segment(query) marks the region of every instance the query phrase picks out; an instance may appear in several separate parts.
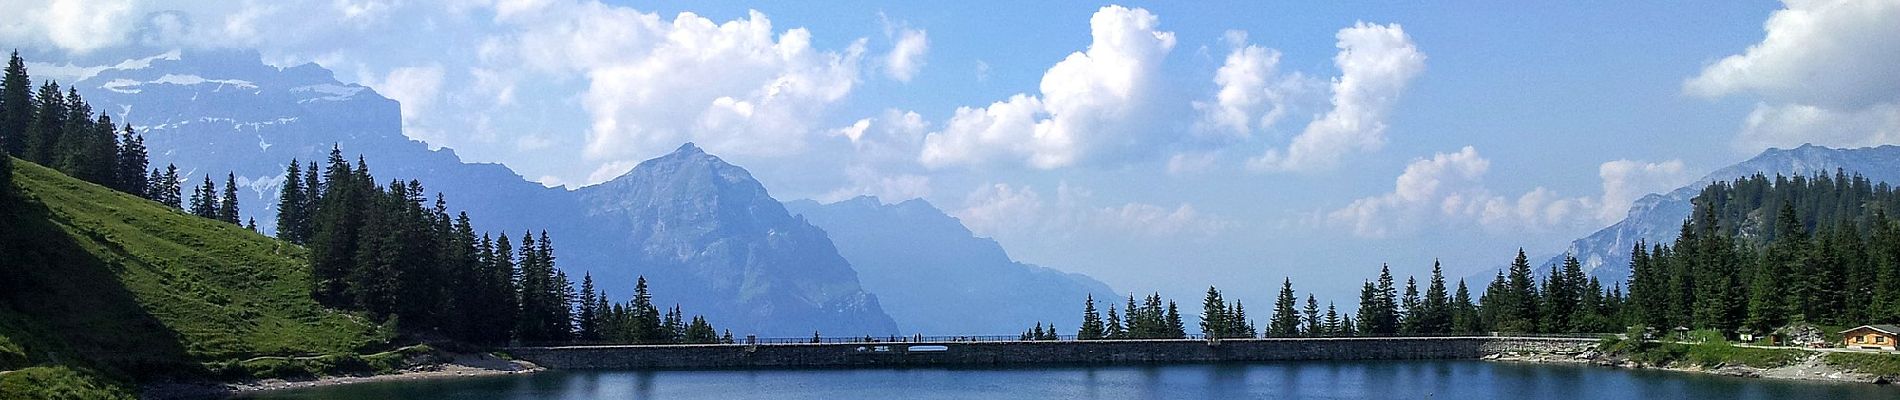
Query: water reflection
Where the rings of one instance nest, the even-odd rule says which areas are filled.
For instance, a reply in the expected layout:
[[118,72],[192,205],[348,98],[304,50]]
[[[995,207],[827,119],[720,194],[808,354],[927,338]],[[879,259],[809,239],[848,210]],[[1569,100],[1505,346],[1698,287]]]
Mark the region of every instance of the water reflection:
[[567,371],[501,377],[381,383],[280,392],[254,396],[261,399],[573,399],[965,399],[1188,399],[1211,398],[1345,399],[1373,398],[1444,399],[1614,399],[1637,398],[1674,399],[1900,399],[1900,389],[1877,385],[1816,383],[1734,378],[1659,371],[1634,371],[1599,367],[1510,364],[1475,361],[1344,361],[1340,362],[1310,362],[1038,368],[866,369],[673,371]]

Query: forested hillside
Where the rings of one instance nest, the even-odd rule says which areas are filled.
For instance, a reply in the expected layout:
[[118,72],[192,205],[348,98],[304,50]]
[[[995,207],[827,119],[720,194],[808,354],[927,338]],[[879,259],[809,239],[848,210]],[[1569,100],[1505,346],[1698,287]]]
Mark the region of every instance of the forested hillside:
[[1696,199],[1696,213],[1683,226],[1676,245],[1633,249],[1630,322],[1650,325],[1765,332],[1792,322],[1808,322],[1829,325],[1853,325],[1900,321],[1900,250],[1900,225],[1889,213],[1900,206],[1900,195],[1888,184],[1871,182],[1861,176],[1838,172],[1831,176],[1769,178],[1759,175],[1709,186]]

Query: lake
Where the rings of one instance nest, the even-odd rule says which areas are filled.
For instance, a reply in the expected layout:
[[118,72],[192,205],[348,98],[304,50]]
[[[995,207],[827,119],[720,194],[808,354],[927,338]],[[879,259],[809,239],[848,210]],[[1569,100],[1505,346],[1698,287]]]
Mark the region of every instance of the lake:
[[524,375],[403,382],[385,382],[276,392],[246,397],[257,399],[896,399],[1222,399],[1245,398],[1305,399],[1757,399],[1900,399],[1900,387],[1866,384],[1811,382],[1726,377],[1689,373],[1582,366],[1498,363],[1472,360],[1430,360],[1422,361],[1348,361],[1015,368],[946,368],[664,371],[555,371]]

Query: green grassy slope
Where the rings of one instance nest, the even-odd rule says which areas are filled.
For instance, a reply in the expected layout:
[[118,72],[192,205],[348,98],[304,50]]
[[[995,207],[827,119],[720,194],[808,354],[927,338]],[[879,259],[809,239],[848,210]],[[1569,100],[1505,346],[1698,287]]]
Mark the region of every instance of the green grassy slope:
[[0,299],[0,371],[55,364],[95,370],[117,378],[143,379],[205,376],[228,371],[211,371],[205,366],[260,356],[348,354],[384,348],[390,337],[389,331],[357,316],[321,308],[307,294],[309,274],[303,249],[229,224],[199,218],[162,205],[74,179],[44,167],[16,160],[14,176],[18,191],[10,215],[0,215]]

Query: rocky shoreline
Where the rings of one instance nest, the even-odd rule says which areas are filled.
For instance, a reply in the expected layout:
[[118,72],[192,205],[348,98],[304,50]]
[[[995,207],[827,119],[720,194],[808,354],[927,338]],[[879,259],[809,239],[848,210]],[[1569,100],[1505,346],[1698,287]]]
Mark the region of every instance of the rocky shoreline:
[[1854,383],[1886,384],[1893,381],[1891,377],[1847,371],[1825,363],[1825,352],[1811,351],[1800,363],[1772,368],[1762,368],[1743,365],[1721,365],[1714,367],[1706,367],[1699,365],[1655,365],[1592,350],[1577,352],[1503,352],[1490,354],[1482,358],[1486,361],[1555,364],[1586,365],[1630,369],[1648,369],[1718,375],[1736,377]]
[[487,354],[458,354],[445,361],[413,366],[391,374],[356,376],[331,376],[299,380],[271,379],[237,382],[209,382],[160,384],[147,386],[141,392],[140,399],[201,399],[222,398],[262,392],[334,386],[375,382],[407,381],[508,375],[540,372],[546,369],[526,361],[501,359]]

